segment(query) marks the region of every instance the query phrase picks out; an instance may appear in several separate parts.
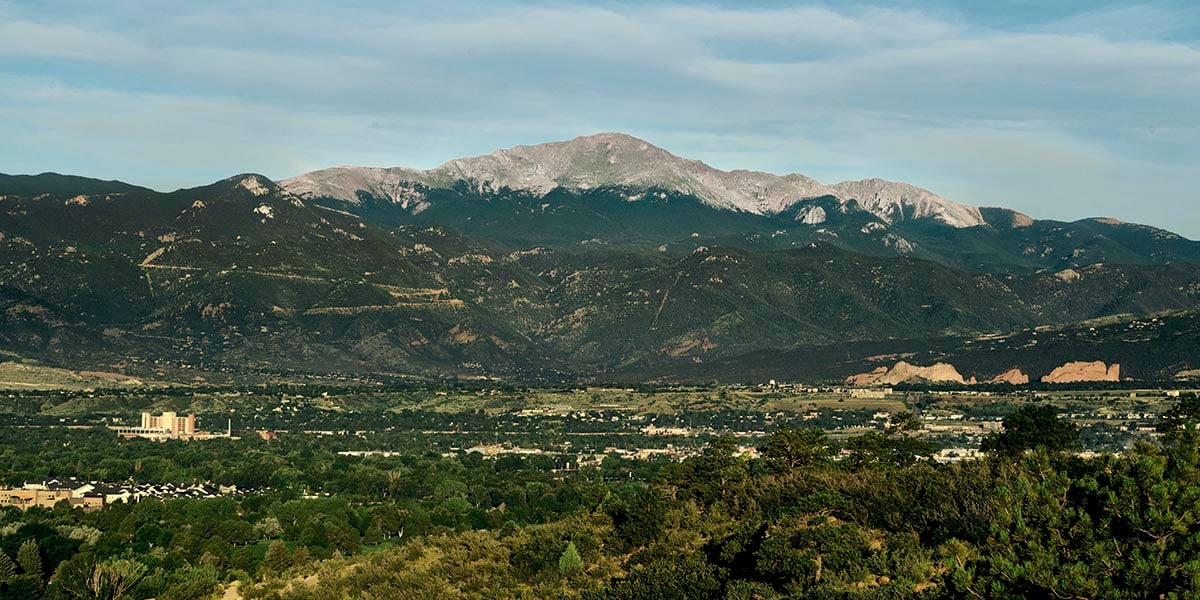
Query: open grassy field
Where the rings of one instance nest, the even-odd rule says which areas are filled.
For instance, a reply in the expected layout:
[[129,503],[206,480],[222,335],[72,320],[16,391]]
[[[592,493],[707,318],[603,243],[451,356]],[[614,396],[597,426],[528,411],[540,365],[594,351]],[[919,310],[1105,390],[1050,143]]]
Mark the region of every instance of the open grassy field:
[[457,392],[447,391],[397,394],[396,402],[390,410],[418,409],[451,412],[480,410],[491,412],[526,410],[547,414],[564,413],[592,410],[603,411],[620,410],[638,414],[670,414],[735,410],[796,413],[834,407],[849,410],[873,410],[897,412],[905,409],[904,395],[894,395],[880,399],[851,398],[845,394],[817,393],[766,392],[728,389],[684,389],[665,391],[640,392],[624,389],[589,389],[585,390],[550,390]]
[[148,383],[138,378],[119,373],[98,371],[77,371],[9,361],[0,362],[0,390],[51,390],[55,389],[78,390],[100,388],[135,388],[150,385],[167,385],[163,383]]

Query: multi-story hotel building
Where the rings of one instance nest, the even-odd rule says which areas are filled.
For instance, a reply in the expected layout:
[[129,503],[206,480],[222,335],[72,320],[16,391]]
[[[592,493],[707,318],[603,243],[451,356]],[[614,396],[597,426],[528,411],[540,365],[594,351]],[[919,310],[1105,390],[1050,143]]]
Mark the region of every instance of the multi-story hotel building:
[[143,438],[159,440],[177,439],[190,440],[197,440],[232,437],[231,424],[226,433],[215,433],[196,430],[195,414],[180,416],[174,412],[165,412],[160,415],[156,416],[148,412],[142,412],[140,427],[112,427],[122,438]]
[[179,416],[174,412],[164,412],[159,416],[155,416],[148,412],[142,412],[141,417],[141,428],[148,430],[162,430],[166,433],[177,435],[188,435],[195,434],[195,415]]

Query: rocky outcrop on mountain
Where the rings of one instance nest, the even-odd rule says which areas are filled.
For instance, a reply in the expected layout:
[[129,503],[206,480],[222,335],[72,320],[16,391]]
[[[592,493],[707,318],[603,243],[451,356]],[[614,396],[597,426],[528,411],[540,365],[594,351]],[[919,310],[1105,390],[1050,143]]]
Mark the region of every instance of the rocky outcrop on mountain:
[[1115,363],[1110,366],[1100,360],[1092,362],[1069,362],[1055,369],[1049,374],[1041,378],[1042,383],[1068,383],[1106,381],[1120,381],[1120,365]]
[[1065,269],[1054,274],[1055,276],[1064,283],[1072,283],[1081,280],[1083,276],[1080,272],[1074,269]]
[[891,368],[882,365],[869,373],[854,375],[846,379],[846,384],[857,387],[875,385],[893,385],[907,382],[920,381],[963,384],[974,383],[973,379],[969,381],[962,376],[953,365],[946,363],[937,363],[927,367],[923,367],[910,364],[904,361],[899,361]]
[[421,190],[425,172],[406,168],[381,168],[346,166],[321,170],[280,182],[289,192],[302,197],[332,197],[353,205],[359,204],[363,195],[396,204],[404,209],[419,212],[424,206],[425,195]]
[[987,224],[999,229],[1016,229],[1030,227],[1035,223],[1033,219],[1027,215],[1010,209],[993,207],[982,207],[978,210]]
[[1030,377],[1019,369],[1015,368],[1007,371],[990,379],[987,383],[996,384],[1001,384],[1005,383],[1015,385],[1024,385],[1030,383]]
[[885,181],[881,179],[868,179],[860,181],[847,181],[831,186],[837,197],[857,200],[860,206],[890,223],[915,218],[931,219],[956,228],[964,228],[985,224],[978,208],[953,203],[930,192],[906,183]]

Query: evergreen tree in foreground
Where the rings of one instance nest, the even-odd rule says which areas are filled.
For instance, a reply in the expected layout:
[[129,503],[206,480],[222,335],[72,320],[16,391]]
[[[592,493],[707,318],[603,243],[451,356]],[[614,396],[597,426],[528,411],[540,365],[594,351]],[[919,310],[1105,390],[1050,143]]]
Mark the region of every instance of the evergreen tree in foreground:
[[582,559],[573,541],[569,543],[559,559],[558,566],[560,573],[567,575],[582,569],[583,565]]
[[12,577],[16,575],[17,570],[17,566],[7,554],[0,552],[0,584],[3,584],[9,581]]
[[44,575],[42,559],[40,549],[37,542],[33,539],[27,539],[19,548],[17,556],[17,561],[24,573],[36,578],[40,581],[44,580]]

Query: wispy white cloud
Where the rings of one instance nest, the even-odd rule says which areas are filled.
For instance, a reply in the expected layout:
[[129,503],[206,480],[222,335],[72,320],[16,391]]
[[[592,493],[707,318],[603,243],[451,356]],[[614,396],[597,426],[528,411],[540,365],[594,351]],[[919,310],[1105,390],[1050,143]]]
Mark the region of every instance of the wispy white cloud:
[[72,170],[169,187],[203,182],[235,171],[258,170],[277,177],[333,163],[433,165],[455,156],[604,130],[623,130],[720,166],[802,172],[826,180],[873,176],[905,179],[968,202],[1005,204],[1038,215],[1064,218],[1106,212],[1125,219],[1165,223],[1200,236],[1191,182],[1200,159],[1200,52],[1189,32],[1187,5],[1128,4],[1002,24],[966,9],[927,11],[872,5],[761,8],[652,4],[421,3],[402,6],[161,2],[116,1],[52,7],[0,2],[0,134],[13,142],[0,149],[3,170]]

